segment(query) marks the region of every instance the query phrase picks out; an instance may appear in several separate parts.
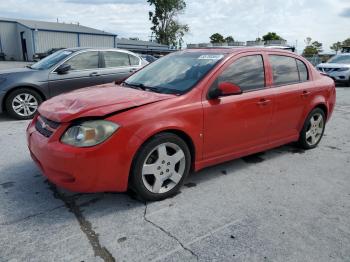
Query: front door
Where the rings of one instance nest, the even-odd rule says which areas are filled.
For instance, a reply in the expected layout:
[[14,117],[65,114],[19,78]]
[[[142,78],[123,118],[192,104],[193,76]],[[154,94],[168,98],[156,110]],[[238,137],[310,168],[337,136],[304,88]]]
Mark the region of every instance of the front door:
[[99,51],[88,51],[77,54],[65,62],[65,64],[69,64],[71,66],[71,70],[70,70],[64,74],[59,74],[54,71],[49,74],[49,85],[50,95],[53,96],[80,88],[101,84],[103,83],[103,79],[100,77],[99,60]]
[[204,159],[209,159],[241,152],[258,146],[262,146],[268,143],[268,132],[272,116],[273,100],[273,95],[271,89],[265,88],[265,74],[263,56],[260,54],[250,54],[236,59],[223,70],[211,88],[215,88],[221,82],[230,82],[238,86],[242,89],[243,93],[239,95],[234,95],[212,100],[207,99],[203,101],[204,115]]

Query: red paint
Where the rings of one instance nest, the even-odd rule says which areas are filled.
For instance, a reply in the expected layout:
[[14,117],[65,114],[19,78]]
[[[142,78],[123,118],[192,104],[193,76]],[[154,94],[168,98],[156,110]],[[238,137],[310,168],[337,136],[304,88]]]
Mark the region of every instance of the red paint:
[[[126,191],[128,184],[128,178],[133,158],[140,147],[147,139],[157,133],[168,130],[180,132],[188,136],[192,141],[195,153],[193,166],[195,170],[236,158],[268,149],[297,140],[304,121],[310,111],[317,106],[324,106],[327,110],[327,119],[331,116],[335,103],[335,89],[333,80],[320,74],[304,59],[290,52],[254,48],[250,49],[231,49],[229,55],[208,74],[189,92],[181,96],[166,95],[119,87],[113,84],[84,89],[59,96],[44,102],[38,112],[46,118],[62,123],[49,139],[43,136],[35,129],[36,117],[30,124],[27,131],[28,145],[33,158],[48,178],[57,185],[74,191],[87,192],[112,191]],[[208,90],[217,77],[227,66],[238,58],[249,54],[260,54],[264,57],[266,87],[262,90],[222,97],[214,100],[207,100]],[[62,144],[59,139],[74,119],[90,117],[102,117],[107,115],[107,120],[118,123],[121,127],[110,139],[94,147],[78,148]],[[308,66],[310,81],[281,87],[274,87],[268,55],[274,53],[298,58]]]

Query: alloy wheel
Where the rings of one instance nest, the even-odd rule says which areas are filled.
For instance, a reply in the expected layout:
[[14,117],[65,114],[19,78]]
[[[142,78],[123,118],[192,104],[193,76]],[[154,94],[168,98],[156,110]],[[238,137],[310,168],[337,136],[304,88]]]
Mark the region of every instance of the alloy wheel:
[[164,193],[169,191],[175,187],[181,180],[184,174],[186,166],[186,160],[185,155],[182,149],[177,145],[173,143],[168,142],[160,144],[153,148],[146,158],[142,167],[142,180],[145,187],[151,192],[157,194]]
[[23,116],[25,117],[33,115],[37,110],[38,108],[38,102],[36,98],[32,95],[27,93],[21,93],[14,97],[12,101],[12,107],[15,113],[19,115],[19,116]]
[[313,146],[318,143],[322,136],[324,128],[324,120],[323,116],[319,113],[316,113],[310,118],[309,125],[306,132],[306,141],[308,145]]

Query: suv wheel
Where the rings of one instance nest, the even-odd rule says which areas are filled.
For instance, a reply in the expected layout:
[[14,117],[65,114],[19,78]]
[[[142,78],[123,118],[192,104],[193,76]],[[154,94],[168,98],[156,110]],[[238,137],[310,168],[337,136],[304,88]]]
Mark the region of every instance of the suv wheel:
[[27,88],[20,88],[10,93],[5,102],[6,110],[11,117],[21,120],[30,119],[34,116],[38,108],[42,101],[41,96],[35,91],[31,89]]
[[131,172],[131,187],[141,199],[154,201],[164,199],[173,195],[178,191],[189,172],[191,163],[191,159],[190,152],[186,143],[182,139],[175,135],[170,133],[162,133],[153,137],[142,146],[136,156]]

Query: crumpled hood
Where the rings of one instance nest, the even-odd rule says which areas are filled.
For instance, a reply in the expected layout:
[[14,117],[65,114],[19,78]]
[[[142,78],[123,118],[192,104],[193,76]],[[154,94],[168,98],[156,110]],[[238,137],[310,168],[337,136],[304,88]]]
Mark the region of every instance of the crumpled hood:
[[93,116],[102,116],[123,110],[132,108],[151,103],[167,99],[174,97],[174,95],[156,93],[143,91],[130,88],[121,87],[114,84],[105,84],[107,85],[102,85],[81,89],[54,97],[42,103],[38,110],[40,114],[49,119],[58,122],[68,122],[77,118]]

